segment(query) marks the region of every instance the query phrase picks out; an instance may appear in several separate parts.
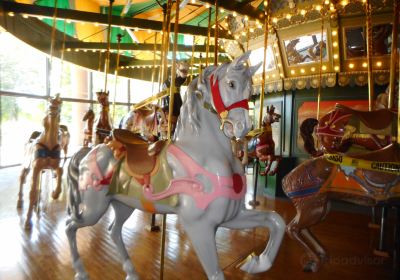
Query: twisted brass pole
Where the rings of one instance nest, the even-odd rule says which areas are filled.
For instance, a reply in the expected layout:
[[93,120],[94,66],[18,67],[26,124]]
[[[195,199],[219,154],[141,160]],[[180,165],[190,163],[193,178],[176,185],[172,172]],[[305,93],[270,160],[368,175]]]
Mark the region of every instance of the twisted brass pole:
[[370,112],[373,108],[374,92],[374,85],[372,65],[372,32],[371,11],[371,7],[370,0],[366,0],[366,25],[367,53],[368,75],[368,83],[369,109]]
[[110,53],[110,48],[111,26],[112,8],[112,7],[114,0],[109,0],[110,4],[109,7],[108,16],[108,20],[107,39],[107,46],[105,62],[105,83],[104,92],[107,93],[107,76],[109,72]]

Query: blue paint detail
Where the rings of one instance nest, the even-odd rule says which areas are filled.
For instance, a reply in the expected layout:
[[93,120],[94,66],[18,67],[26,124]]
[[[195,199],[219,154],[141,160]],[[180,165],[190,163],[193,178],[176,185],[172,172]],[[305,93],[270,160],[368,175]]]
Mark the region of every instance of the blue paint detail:
[[35,154],[35,158],[44,158],[48,157],[56,159],[56,158],[60,158],[61,152],[60,150],[55,150],[53,151],[46,148],[44,148],[36,150]]
[[288,197],[293,198],[291,197],[305,196],[310,195],[319,191],[320,187],[316,187],[314,188],[309,188],[301,190],[288,193]]

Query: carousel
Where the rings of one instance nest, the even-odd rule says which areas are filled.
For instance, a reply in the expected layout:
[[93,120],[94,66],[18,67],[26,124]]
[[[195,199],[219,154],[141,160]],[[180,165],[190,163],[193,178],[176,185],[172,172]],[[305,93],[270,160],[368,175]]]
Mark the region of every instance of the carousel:
[[[252,1],[145,0],[29,1],[1,1],[0,6],[0,24],[4,30],[49,56],[50,76],[53,57],[89,70],[104,73],[102,86],[81,116],[83,130],[74,132],[61,123],[62,101],[80,102],[48,91],[42,131],[33,131],[24,148],[25,156],[17,182],[9,181],[16,186],[18,222],[11,226],[0,219],[1,230],[20,231],[20,243],[13,246],[24,253],[22,259],[11,265],[14,254],[0,266],[0,273],[8,279],[185,279],[308,279],[398,278],[400,274],[400,207],[399,64],[399,23],[400,3],[396,0],[316,0]],[[117,119],[118,96],[133,95],[141,89],[125,92],[117,91],[116,80],[122,78],[147,81],[153,93],[139,102],[123,104],[130,110],[122,119]],[[43,170],[50,170],[55,186],[43,180]],[[78,135],[83,142],[71,152],[70,141]],[[29,177],[29,196],[24,195],[24,185]],[[116,83],[111,95],[111,76]],[[24,197],[29,203],[25,210]]]

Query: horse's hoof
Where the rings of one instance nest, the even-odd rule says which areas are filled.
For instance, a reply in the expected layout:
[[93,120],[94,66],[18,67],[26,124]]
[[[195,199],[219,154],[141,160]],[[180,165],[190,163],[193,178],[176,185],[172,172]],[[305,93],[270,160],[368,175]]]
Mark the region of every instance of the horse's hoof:
[[306,272],[316,272],[318,271],[318,267],[316,262],[311,260],[303,267],[303,271]]
[[252,254],[248,256],[244,262],[244,264],[240,266],[240,269],[248,273],[258,273],[266,271],[270,269],[272,265],[272,264],[268,257],[264,255],[259,256]]
[[17,209],[22,209],[23,207],[23,201],[22,200],[18,200],[17,203]]
[[76,273],[74,279],[75,280],[89,280],[88,275],[85,273]]

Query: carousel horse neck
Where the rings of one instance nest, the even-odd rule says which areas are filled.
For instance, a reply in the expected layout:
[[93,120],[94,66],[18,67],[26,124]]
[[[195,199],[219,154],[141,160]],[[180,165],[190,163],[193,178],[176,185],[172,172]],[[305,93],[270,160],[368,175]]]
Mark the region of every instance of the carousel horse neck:
[[54,98],[49,99],[47,114],[43,121],[44,131],[40,135],[37,142],[51,150],[55,148],[59,144],[60,112],[61,100],[58,95]]

